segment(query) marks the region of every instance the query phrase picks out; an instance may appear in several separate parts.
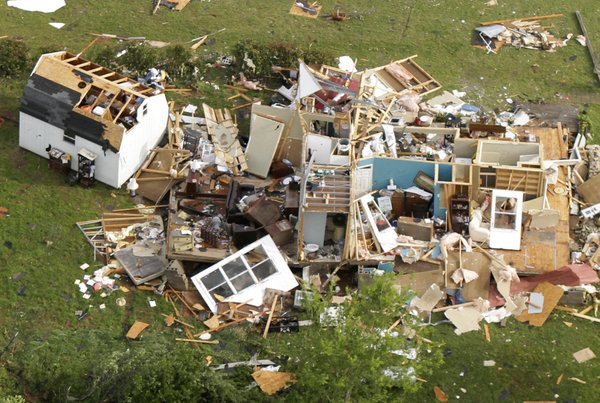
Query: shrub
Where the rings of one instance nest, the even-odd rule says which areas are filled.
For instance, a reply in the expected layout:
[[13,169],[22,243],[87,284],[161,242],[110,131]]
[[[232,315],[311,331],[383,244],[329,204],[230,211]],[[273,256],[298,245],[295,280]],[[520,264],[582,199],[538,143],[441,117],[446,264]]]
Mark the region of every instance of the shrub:
[[[298,66],[298,60],[301,59],[307,63],[316,64],[329,64],[333,61],[333,57],[326,52],[312,47],[302,48],[294,44],[287,42],[279,41],[266,44],[250,40],[245,40],[236,44],[233,49],[233,54],[243,71],[251,76],[258,77],[262,77],[272,75],[272,65],[294,68]],[[250,64],[248,60],[252,61]]]
[[140,75],[144,75],[149,68],[156,67],[160,64],[162,57],[161,52],[157,49],[150,46],[144,43],[131,43],[125,46],[126,53],[119,58],[120,63],[122,64],[130,71],[134,74]]
[[26,45],[22,42],[14,40],[0,40],[0,77],[15,78],[23,74],[29,66],[29,51]]
[[205,351],[150,335],[144,340],[125,344],[111,333],[97,330],[76,330],[72,331],[55,331],[40,343],[28,343],[19,350],[17,358],[19,378],[29,393],[41,400],[62,402],[71,400],[128,402],[153,401],[188,401],[233,402],[240,401],[246,396],[240,384],[223,372],[212,371],[205,363]]

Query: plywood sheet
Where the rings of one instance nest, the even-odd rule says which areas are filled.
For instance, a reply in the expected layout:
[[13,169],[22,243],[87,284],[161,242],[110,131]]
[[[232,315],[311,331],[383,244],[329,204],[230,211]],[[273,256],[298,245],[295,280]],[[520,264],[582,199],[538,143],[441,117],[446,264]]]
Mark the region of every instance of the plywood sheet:
[[[289,14],[301,16],[315,19],[319,16],[322,6],[320,5],[316,5],[312,7],[317,11],[313,14],[312,14],[298,6],[294,3],[289,12]],[[311,4],[316,4],[316,2],[315,2]]]
[[593,204],[600,203],[600,175],[597,175],[581,184],[577,188],[577,192],[583,198],[585,202],[589,204]]
[[149,326],[149,324],[144,322],[139,321],[135,321],[133,325],[131,326],[126,335],[127,338],[132,339],[136,339],[142,332],[144,330]]
[[564,293],[563,289],[548,282],[541,283],[535,288],[534,292],[540,293],[544,295],[544,302],[542,312],[535,314],[530,314],[526,311],[522,314],[516,317],[516,319],[522,322],[529,322],[530,325],[538,327],[543,325],[558,302]]
[[416,293],[420,295],[424,293],[432,284],[437,284],[440,288],[444,286],[444,280],[443,271],[440,266],[424,262],[417,262],[411,265],[405,265],[412,269],[417,269],[414,271],[402,271],[394,280],[394,286],[402,290],[411,289]]
[[295,374],[291,373],[283,372],[266,371],[266,370],[259,369],[252,374],[252,376],[263,392],[269,395],[272,395],[276,393],[280,390],[284,388],[290,383],[295,382]]

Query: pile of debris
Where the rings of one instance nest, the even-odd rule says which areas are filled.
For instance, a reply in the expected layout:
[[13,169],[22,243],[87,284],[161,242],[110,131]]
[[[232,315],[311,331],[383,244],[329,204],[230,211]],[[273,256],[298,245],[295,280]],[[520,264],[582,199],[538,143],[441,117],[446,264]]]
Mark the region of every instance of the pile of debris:
[[475,28],[472,45],[485,48],[488,53],[496,53],[496,50],[506,45],[519,48],[536,49],[553,52],[559,47],[565,46],[572,34],[564,40],[557,38],[547,30],[549,27],[544,26],[538,21],[553,18],[562,17],[564,14],[555,14],[546,16],[510,19],[486,22],[481,23],[480,27]]

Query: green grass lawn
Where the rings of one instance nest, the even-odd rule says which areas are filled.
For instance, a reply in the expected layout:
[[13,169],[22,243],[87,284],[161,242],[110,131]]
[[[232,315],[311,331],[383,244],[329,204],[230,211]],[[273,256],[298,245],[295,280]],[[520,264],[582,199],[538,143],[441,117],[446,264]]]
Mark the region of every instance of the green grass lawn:
[[[600,137],[600,102],[597,96],[598,83],[587,50],[573,40],[555,53],[503,47],[496,56],[470,46],[472,31],[479,22],[513,17],[565,13],[565,17],[547,21],[555,35],[580,34],[573,11],[580,9],[595,47],[600,50],[600,8],[590,0],[561,1],[551,0],[514,1],[498,0],[499,6],[485,6],[485,1],[441,0],[404,1],[400,0],[343,1],[343,9],[361,16],[344,22],[303,18],[287,14],[292,2],[236,0],[192,1],[183,12],[172,12],[164,8],[151,17],[151,0],[106,0],[99,2],[69,0],[64,8],[52,14],[22,12],[0,3],[0,34],[20,38],[31,48],[32,60],[43,51],[66,49],[77,54],[93,39],[88,33],[107,33],[183,44],[195,37],[226,28],[214,37],[216,42],[195,52],[228,54],[237,42],[248,38],[264,42],[285,41],[300,47],[316,47],[335,55],[348,55],[358,59],[358,69],[370,68],[418,53],[417,61],[447,89],[466,90],[468,99],[486,110],[507,108],[506,97],[522,101],[571,102],[580,107],[589,102],[593,134]],[[0,296],[0,352],[17,331],[19,336],[0,360],[0,396],[26,393],[32,399],[29,373],[20,371],[24,355],[55,351],[57,359],[43,362],[54,366],[47,379],[54,379],[60,368],[112,352],[141,351],[144,342],[175,346],[173,330],[164,326],[160,312],[171,313],[170,305],[149,293],[134,292],[84,301],[73,282],[84,275],[78,266],[86,261],[94,267],[91,249],[75,226],[76,221],[96,218],[103,210],[131,205],[125,190],[111,189],[101,184],[90,189],[68,186],[60,175],[48,170],[46,160],[18,148],[18,125],[8,120],[0,129],[0,205],[9,208],[11,216],[0,218],[0,279],[4,287]],[[577,365],[571,354],[588,346],[600,354],[598,325],[555,312],[543,328],[532,328],[511,320],[506,328],[491,324],[492,342],[487,344],[481,332],[456,336],[447,323],[435,327],[430,337],[445,343],[449,353],[443,366],[426,382],[417,396],[398,396],[398,401],[434,401],[433,386],[440,386],[452,401],[471,402],[541,400],[595,402],[600,394],[599,359]],[[248,358],[261,345],[258,339],[233,329],[223,335],[223,345],[217,349],[179,344],[174,347],[196,361],[211,353],[217,363]],[[0,114],[17,119],[19,100],[26,78],[0,81]],[[124,332],[135,319],[152,324],[139,343],[125,341]],[[224,102],[225,95],[213,90],[183,100]],[[331,12],[337,1],[323,0],[322,15]],[[88,317],[78,321],[75,312],[90,305]],[[248,391],[248,401],[263,400],[262,394]],[[118,307],[114,300],[121,295],[127,299],[126,307]],[[147,297],[157,298],[159,306],[153,309],[147,305]],[[67,24],[59,31],[47,24],[53,21]],[[77,342],[88,355],[66,347]],[[482,367],[485,359],[496,360],[496,367]],[[236,337],[244,337],[252,349],[237,343]],[[103,344],[85,332],[99,332]],[[41,400],[63,400],[65,396],[47,396]],[[276,335],[301,342],[301,336]],[[569,380],[572,376],[587,381],[586,385]],[[555,384],[560,374],[565,374],[560,385]],[[104,311],[97,308],[102,302],[108,306]],[[569,329],[563,320],[576,323]],[[241,379],[250,383],[248,372]]]

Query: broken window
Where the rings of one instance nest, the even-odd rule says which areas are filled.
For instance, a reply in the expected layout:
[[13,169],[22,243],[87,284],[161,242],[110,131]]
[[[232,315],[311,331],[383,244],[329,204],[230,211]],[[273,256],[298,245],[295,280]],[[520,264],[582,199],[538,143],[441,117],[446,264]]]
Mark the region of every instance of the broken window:
[[211,310],[216,311],[216,302],[221,298],[232,298],[231,302],[242,302],[257,305],[262,304],[262,297],[265,288],[273,288],[286,291],[298,285],[296,281],[272,239],[268,236],[247,246],[234,254],[193,277],[193,281]]

